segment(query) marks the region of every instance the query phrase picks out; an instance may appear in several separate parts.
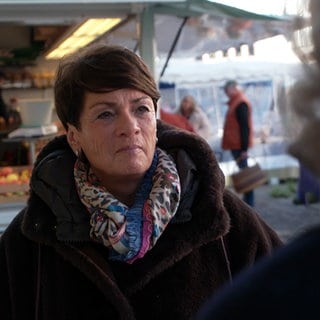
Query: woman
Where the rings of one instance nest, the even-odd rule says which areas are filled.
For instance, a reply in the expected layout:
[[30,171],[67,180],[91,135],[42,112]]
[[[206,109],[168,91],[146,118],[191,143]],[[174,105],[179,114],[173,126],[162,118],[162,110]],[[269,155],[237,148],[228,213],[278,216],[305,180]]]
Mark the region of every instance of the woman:
[[173,113],[168,112],[162,109],[160,109],[160,119],[164,122],[175,126],[188,131],[193,132],[194,132],[194,130],[192,126],[186,118],[179,114]]
[[87,48],[63,60],[58,68],[55,86],[55,101],[57,113],[67,133],[53,140],[41,151],[35,164],[31,181],[31,194],[26,208],[13,221],[1,238],[0,285],[2,308],[1,319],[99,319],[190,319],[204,300],[242,268],[250,266],[261,256],[270,254],[273,248],[282,244],[275,232],[238,198],[224,188],[224,177],[210,148],[203,140],[189,133],[156,121],[157,102],[159,95],[156,84],[147,67],[139,57],[125,48],[99,45]]
[[210,138],[211,132],[210,124],[209,120],[207,116],[197,104],[193,96],[189,95],[183,97],[180,103],[178,114],[180,114],[188,120],[194,129],[195,132],[203,138],[207,140],[211,139]]

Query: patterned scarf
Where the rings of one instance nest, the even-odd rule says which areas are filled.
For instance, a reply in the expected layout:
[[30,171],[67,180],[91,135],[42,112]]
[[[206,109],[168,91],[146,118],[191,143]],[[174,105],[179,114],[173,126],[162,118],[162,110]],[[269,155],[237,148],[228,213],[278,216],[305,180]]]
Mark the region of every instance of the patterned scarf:
[[81,200],[88,210],[91,216],[90,223],[91,227],[90,234],[91,238],[96,241],[103,244],[110,249],[110,259],[124,261],[131,263],[142,257],[154,246],[164,230],[177,211],[180,199],[180,181],[175,164],[168,154],[157,147],[151,166],[146,173],[135,197],[134,204],[130,207],[126,206],[117,199],[103,187],[99,185],[99,181],[90,168],[78,159],[75,164],[74,171],[75,183]]

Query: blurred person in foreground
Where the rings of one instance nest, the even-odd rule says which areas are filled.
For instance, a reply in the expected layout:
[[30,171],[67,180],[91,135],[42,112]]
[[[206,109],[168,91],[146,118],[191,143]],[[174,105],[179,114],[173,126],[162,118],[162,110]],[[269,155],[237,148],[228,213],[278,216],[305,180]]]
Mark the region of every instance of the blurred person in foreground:
[[[262,320],[279,319],[301,320],[310,319],[318,319],[320,314],[319,308],[320,294],[320,226],[318,225],[307,230],[289,243],[275,252],[274,256],[263,258],[252,268],[239,274],[234,280],[233,284],[225,287],[219,292],[214,294],[201,309],[196,319],[201,320],[213,319],[217,320],[256,319]],[[320,0],[311,0],[305,5],[309,4],[311,16],[313,48],[312,57],[313,63],[306,65],[306,74],[293,88],[291,94],[293,107],[301,122],[305,125],[296,139],[290,146],[288,151],[319,178],[320,174],[320,112],[320,18]]]
[[[253,134],[252,111],[251,104],[246,96],[240,88],[238,84],[235,80],[230,80],[225,83],[224,90],[229,99],[228,104],[228,109],[225,118],[222,141],[222,150],[230,150],[233,158],[236,162],[238,167],[241,169],[248,167],[248,149],[253,146]],[[249,206],[254,206],[254,191],[251,190],[243,194],[243,199]]]
[[86,48],[61,60],[57,72],[54,91],[57,114],[67,133],[55,138],[42,149],[35,163],[30,184],[30,196],[26,208],[20,212],[7,228],[0,240],[0,283],[1,319],[191,319],[204,301],[234,275],[244,268],[250,267],[261,257],[272,253],[281,243],[276,233],[249,207],[231,192],[225,189],[224,177],[209,145],[198,136],[157,121],[156,114],[159,93],[153,77],[144,62],[133,52],[122,47],[105,46],[100,44]]
[[194,97],[189,95],[183,97],[179,105],[178,114],[181,115],[188,120],[191,125],[196,133],[203,138],[208,141],[211,135],[211,127],[210,122],[206,114],[197,103]]

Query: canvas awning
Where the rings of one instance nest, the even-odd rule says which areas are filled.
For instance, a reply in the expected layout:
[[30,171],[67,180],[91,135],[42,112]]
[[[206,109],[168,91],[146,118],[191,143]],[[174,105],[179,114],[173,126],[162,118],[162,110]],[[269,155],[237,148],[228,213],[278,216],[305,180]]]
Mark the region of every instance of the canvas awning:
[[[64,0],[0,0],[0,24],[9,23],[30,24],[34,23],[63,24],[74,24],[91,17],[110,17],[119,15],[133,17],[127,23],[105,35],[105,39],[108,43],[121,44],[139,52],[153,70],[156,57],[166,57],[171,49],[173,56],[180,57],[201,56],[203,53],[226,49],[233,46],[237,47],[244,43],[251,44],[257,40],[277,34],[286,33],[290,27],[291,16],[281,17],[257,14],[221,4],[205,0],[157,1],[150,0],[144,1],[132,1],[92,0],[88,1]],[[177,34],[183,20],[185,23],[177,40]],[[172,51],[172,45],[176,38],[176,45]],[[4,33],[2,37],[8,37]]]

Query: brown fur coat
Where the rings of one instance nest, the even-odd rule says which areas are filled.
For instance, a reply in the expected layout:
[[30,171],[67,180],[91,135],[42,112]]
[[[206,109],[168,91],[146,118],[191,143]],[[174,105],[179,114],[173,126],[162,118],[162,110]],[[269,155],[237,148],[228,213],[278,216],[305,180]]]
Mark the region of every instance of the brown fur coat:
[[88,234],[89,226],[88,214],[78,199],[73,180],[73,164],[75,159],[64,136],[56,138],[43,149],[36,162],[31,183],[32,192],[26,208],[13,221],[1,238],[0,249],[0,289],[1,319],[177,319],[190,319],[206,299],[222,285],[230,280],[230,276],[251,265],[261,256],[268,254],[281,243],[274,231],[262,221],[254,211],[231,192],[225,189],[224,178],[212,151],[205,141],[195,135],[166,126],[159,121],[158,126],[159,147],[171,153],[176,161],[182,184],[182,198],[178,212],[153,249],[131,265],[125,263],[109,261],[107,249],[90,241]]

